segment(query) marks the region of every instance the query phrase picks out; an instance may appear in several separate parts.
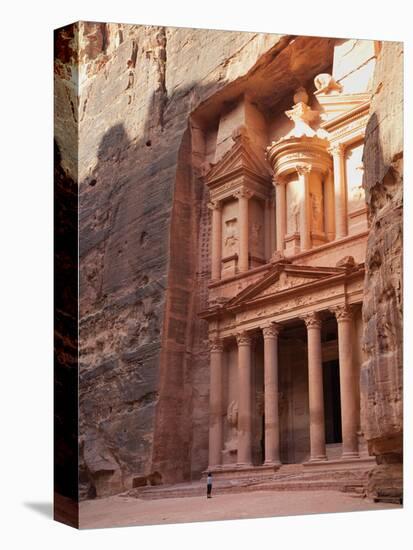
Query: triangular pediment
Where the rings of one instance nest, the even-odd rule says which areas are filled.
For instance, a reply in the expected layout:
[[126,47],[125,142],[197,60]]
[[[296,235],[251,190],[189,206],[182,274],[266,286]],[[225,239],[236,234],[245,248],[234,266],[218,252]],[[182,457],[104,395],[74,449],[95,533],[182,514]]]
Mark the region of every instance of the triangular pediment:
[[320,267],[300,266],[279,262],[259,280],[245,288],[236,296],[226,304],[226,307],[235,307],[253,301],[272,296],[276,296],[281,293],[309,285],[320,280],[342,274],[345,270],[342,268],[330,268]]
[[232,178],[236,174],[243,172],[253,174],[261,178],[267,179],[271,176],[270,168],[265,161],[264,150],[260,159],[260,155],[251,145],[248,138],[243,137],[236,139],[233,146],[209,171],[205,177],[206,182],[212,185],[221,181]]

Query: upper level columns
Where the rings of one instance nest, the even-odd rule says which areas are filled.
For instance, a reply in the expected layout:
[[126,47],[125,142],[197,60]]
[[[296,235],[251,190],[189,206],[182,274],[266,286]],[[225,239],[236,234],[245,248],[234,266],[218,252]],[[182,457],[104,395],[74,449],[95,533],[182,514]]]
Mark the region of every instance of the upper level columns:
[[347,224],[347,202],[346,191],[345,168],[344,146],[340,142],[330,148],[329,151],[333,156],[334,172],[334,184],[335,206],[335,217],[336,239],[342,238],[348,235]]
[[238,443],[238,452],[237,463],[240,465],[252,465],[252,413],[251,390],[251,337],[245,332],[237,333],[238,355]]
[[300,245],[301,251],[309,250],[311,247],[310,209],[309,196],[309,177],[312,166],[309,164],[301,164],[297,166],[297,171],[299,176],[300,186]]
[[274,177],[273,182],[276,192],[276,248],[278,252],[283,253],[284,247],[284,242],[286,231],[286,188],[285,181],[280,177]]
[[222,424],[222,374],[223,352],[223,341],[217,338],[210,342],[210,399],[209,422],[209,468],[216,466],[221,464],[221,455],[223,435]]
[[242,188],[233,195],[238,199],[239,227],[239,244],[238,267],[239,272],[246,272],[249,268],[249,232],[248,209],[248,201],[253,196],[253,192],[246,188]]
[[221,277],[222,246],[222,204],[218,201],[211,201],[208,206],[212,211],[212,230],[211,253],[211,280],[219,280]]
[[281,326],[275,323],[272,323],[262,329],[264,341],[264,405],[265,409],[264,413],[265,421],[265,464],[270,465],[276,465],[280,464],[280,440],[279,417],[278,390],[278,336]]
[[310,425],[310,461],[326,460],[325,433],[324,401],[323,384],[322,358],[321,337],[321,320],[317,312],[311,312],[303,317],[307,328],[308,354],[309,403]]
[[339,357],[340,379],[340,392],[341,402],[342,424],[343,447],[342,454],[342,458],[353,458],[359,456],[358,449],[358,438],[357,433],[359,425],[360,404],[357,367],[353,361],[352,344],[352,311],[350,306],[346,305],[331,308],[337,318],[338,332]]

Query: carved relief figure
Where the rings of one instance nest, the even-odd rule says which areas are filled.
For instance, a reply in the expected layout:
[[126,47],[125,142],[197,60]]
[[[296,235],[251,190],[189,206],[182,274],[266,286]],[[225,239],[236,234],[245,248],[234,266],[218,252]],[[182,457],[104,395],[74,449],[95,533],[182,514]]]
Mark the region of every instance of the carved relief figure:
[[237,218],[231,218],[225,222],[224,250],[226,255],[231,255],[237,252],[238,241]]
[[299,230],[299,222],[300,206],[299,201],[297,197],[294,197],[291,203],[290,210],[290,218],[292,233],[298,232]]
[[227,419],[229,424],[231,428],[237,427],[238,415],[238,403],[234,400],[233,399],[228,406],[227,411]]
[[228,406],[227,411],[227,420],[229,427],[229,435],[225,445],[223,453],[229,461],[235,460],[235,456],[231,457],[231,455],[235,455],[237,450],[237,439],[238,409],[238,405],[237,401],[233,400]]
[[310,193],[311,201],[312,226],[312,231],[319,232],[323,232],[323,211],[322,196],[315,193]]
[[257,223],[253,223],[251,227],[250,241],[251,247],[254,252],[257,252],[260,248],[260,246],[261,242],[260,237],[262,226],[262,225]]

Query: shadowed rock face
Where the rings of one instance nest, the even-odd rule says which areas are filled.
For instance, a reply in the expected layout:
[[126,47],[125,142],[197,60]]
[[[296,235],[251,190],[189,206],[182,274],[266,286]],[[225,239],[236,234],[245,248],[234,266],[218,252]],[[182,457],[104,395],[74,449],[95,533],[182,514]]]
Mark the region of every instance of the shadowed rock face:
[[366,357],[361,374],[362,424],[365,436],[368,441],[370,453],[376,455],[379,466],[373,471],[369,486],[369,495],[378,496],[402,495],[403,409],[402,346],[403,342],[402,321],[402,246],[403,222],[402,217],[403,195],[403,51],[401,43],[384,43],[376,63],[374,94],[371,107],[371,116],[367,127],[363,162],[365,170],[364,184],[371,226],[367,249],[365,291],[363,306],[364,336],[363,343]]

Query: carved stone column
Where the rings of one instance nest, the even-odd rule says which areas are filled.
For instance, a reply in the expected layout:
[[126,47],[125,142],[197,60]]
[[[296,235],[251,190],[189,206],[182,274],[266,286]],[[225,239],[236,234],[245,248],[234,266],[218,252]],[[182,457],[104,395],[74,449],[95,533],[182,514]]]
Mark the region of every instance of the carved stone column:
[[283,254],[284,248],[284,242],[286,231],[286,188],[285,181],[279,177],[274,177],[273,182],[276,192],[276,247],[277,251]]
[[345,169],[344,144],[338,143],[330,148],[329,151],[333,156],[334,172],[334,184],[335,206],[335,219],[336,239],[340,239],[348,235],[347,224],[347,199],[345,173]]
[[210,399],[209,422],[209,468],[215,467],[221,464],[222,436],[223,432],[222,423],[222,375],[223,345],[222,340],[217,338],[210,342]]
[[335,236],[335,207],[334,182],[333,173],[331,169],[329,169],[325,177],[324,186],[324,206],[325,226],[325,230],[327,237],[328,241],[334,240]]
[[308,164],[302,164],[297,166],[297,170],[299,178],[301,194],[300,209],[300,247],[301,251],[305,251],[311,249],[311,234],[309,210],[310,210],[309,197],[309,177],[312,166]]
[[251,390],[251,337],[245,332],[237,334],[238,354],[238,451],[237,464],[247,466],[252,465],[252,413]]
[[308,348],[308,364],[309,398],[310,430],[310,461],[326,460],[325,433],[324,403],[323,384],[322,358],[321,341],[321,320],[317,312],[311,312],[303,317],[307,328]]
[[218,201],[211,201],[208,206],[212,211],[212,229],[211,252],[211,280],[219,280],[221,277],[222,246],[222,204]]
[[350,306],[346,305],[331,308],[337,318],[338,330],[339,360],[342,431],[343,442],[342,459],[359,457],[358,446],[358,438],[357,433],[359,424],[360,406],[357,366],[353,363],[352,344],[352,311]]
[[234,195],[238,200],[239,224],[239,246],[238,269],[241,272],[246,272],[249,268],[249,227],[248,204],[249,199],[253,196],[253,192],[243,187],[241,190],[237,191]]
[[265,465],[280,465],[279,435],[279,415],[278,392],[278,336],[281,326],[275,323],[271,323],[270,325],[263,328],[264,346],[264,388],[265,434]]

